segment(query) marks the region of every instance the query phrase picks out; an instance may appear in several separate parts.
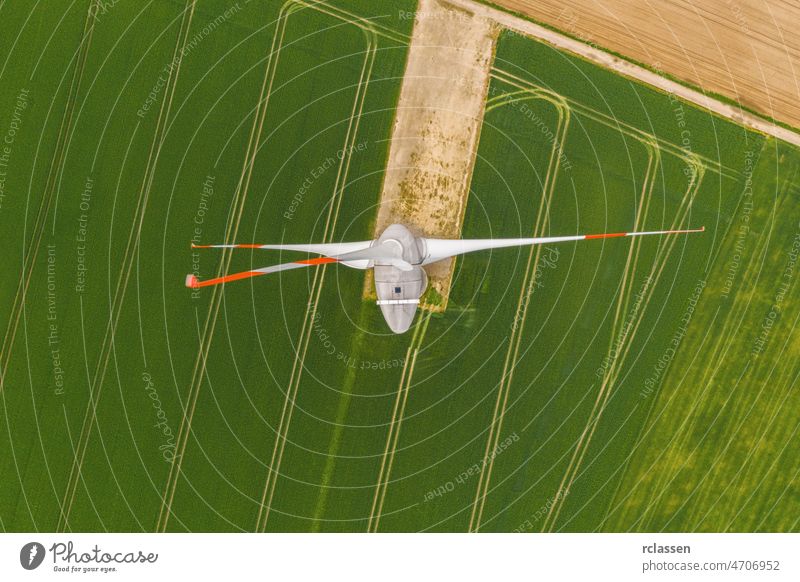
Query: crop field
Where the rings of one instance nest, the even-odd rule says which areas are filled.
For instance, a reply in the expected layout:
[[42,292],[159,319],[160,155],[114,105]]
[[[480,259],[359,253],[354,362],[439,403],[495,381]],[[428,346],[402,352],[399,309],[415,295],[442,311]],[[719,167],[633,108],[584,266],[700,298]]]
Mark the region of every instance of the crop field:
[[797,473],[794,375],[798,372],[791,335],[797,313],[791,300],[800,235],[791,200],[797,196],[798,152],[535,42],[506,33],[499,41],[463,237],[502,236],[536,235],[707,226],[703,235],[621,244],[614,240],[463,258],[459,275],[459,302],[486,312],[497,309],[485,326],[491,337],[466,358],[486,354],[481,380],[469,403],[492,415],[466,424],[480,428],[453,438],[459,442],[477,441],[461,463],[495,449],[481,474],[438,499],[445,528],[489,531],[796,530]]
[[0,286],[0,530],[5,531],[797,531],[800,499],[797,375],[800,371],[798,260],[800,252],[800,151],[518,34],[499,32],[462,235],[469,239],[707,227],[701,235],[602,240],[480,253],[458,258],[446,312],[421,312],[406,335],[391,335],[375,302],[362,299],[365,272],[328,266],[195,291],[183,286],[186,272],[205,278],[297,259],[296,253],[193,250],[189,244],[356,241],[372,239],[416,6],[414,0],[57,2],[44,6],[9,0],[0,9],[0,198],[0,242],[7,251]]

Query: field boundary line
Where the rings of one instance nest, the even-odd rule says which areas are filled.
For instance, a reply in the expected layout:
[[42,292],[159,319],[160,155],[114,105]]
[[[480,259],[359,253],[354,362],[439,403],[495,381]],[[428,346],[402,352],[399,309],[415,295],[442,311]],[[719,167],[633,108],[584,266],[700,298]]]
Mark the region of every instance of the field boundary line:
[[[606,357],[610,358],[615,346],[621,335],[624,352],[618,353],[613,357],[610,370],[604,374],[596,399],[585,426],[577,442],[566,471],[543,524],[542,531],[549,527],[551,532],[561,511],[563,492],[571,489],[590,443],[595,429],[604,411],[612,391],[622,363],[626,357],[634,335],[655,286],[650,276],[645,280],[647,297],[647,301],[641,299],[636,308],[634,329],[622,334],[627,322],[631,310],[630,305],[641,244],[638,238],[629,246],[613,323]],[[640,230],[647,217],[658,168],[660,167],[660,151],[654,143],[644,142],[648,158],[637,211],[634,230]]]
[[520,76],[511,73],[495,66],[493,70],[493,77],[501,81],[519,88],[524,91],[529,87],[563,100],[574,112],[627,136],[637,140],[647,146],[652,143],[662,151],[685,161],[692,166],[702,165],[706,170],[710,170],[728,177],[738,178],[740,172],[724,167],[717,161],[684,148],[638,128],[609,115],[598,111],[579,102],[561,95]]
[[[515,366],[529,303],[534,291],[536,279],[535,274],[541,254],[541,245],[535,245],[530,248],[525,272],[520,290],[514,324],[509,339],[509,346],[505,356],[504,367],[499,381],[498,392],[483,459],[485,469],[480,472],[467,531],[479,532],[486,498],[489,492],[490,479],[495,457],[491,453],[498,445]],[[541,91],[535,88],[523,89],[529,93],[528,100],[544,100],[553,105],[558,115],[558,122],[543,187],[543,192],[533,229],[533,237],[542,236],[547,227],[549,216],[548,209],[552,200],[571,115],[569,106],[555,94]],[[488,111],[500,105],[493,103]],[[515,101],[510,96],[508,103]]]
[[[636,309],[636,317],[632,327],[625,335],[622,342],[622,348],[612,361],[611,368],[604,376],[601,392],[605,392],[600,408],[595,405],[584,433],[590,430],[570,477],[566,490],[570,489],[575,480],[583,474],[578,472],[591,442],[594,432],[607,405],[628,355],[639,327],[669,258],[677,243],[673,237],[658,247],[655,259],[646,280],[646,288],[642,294]],[[670,228],[678,228],[685,220],[689,213],[705,172],[705,167],[700,165],[693,167],[692,180],[676,213]],[[631,279],[625,302],[626,309],[620,313],[629,313],[630,297],[633,291],[633,278],[638,262],[638,257],[641,247],[640,243],[632,245],[631,252],[635,252],[634,262],[632,268],[626,267],[626,275],[630,269]],[[557,500],[550,509],[544,526],[551,517],[550,530],[552,530],[564,504],[562,496],[556,495]],[[610,354],[616,338],[622,333],[618,318],[615,323],[609,349]],[[641,221],[646,219],[655,179],[653,178],[648,191],[645,209]],[[654,143],[649,146],[657,157],[659,149]],[[651,175],[655,176],[656,168],[653,168]],[[575,453],[581,448],[580,441]],[[660,155],[655,161],[660,162]]]
[[503,27],[544,42],[556,48],[578,56],[627,78],[631,78],[663,92],[675,95],[686,101],[742,126],[766,135],[774,137],[796,146],[800,147],[800,134],[754,115],[735,106],[725,103],[698,90],[693,89],[664,77],[646,68],[615,56],[605,51],[525,19],[483,4],[469,0],[447,0],[452,4],[460,6],[494,21]]
[[[45,228],[52,200],[63,170],[64,157],[69,136],[78,94],[96,20],[96,0],[90,0],[75,62],[75,68],[70,84],[53,155],[48,173],[43,196],[33,226],[31,239],[28,245],[28,252],[23,254],[22,272],[9,316],[9,321],[0,350],[0,393],[4,390],[6,372],[10,364],[11,353],[30,284]],[[21,242],[24,249],[27,241]]]
[[422,321],[417,325],[406,353],[406,363],[403,368],[387,436],[386,445],[382,459],[369,519],[367,531],[373,533],[377,533],[386,495],[390,481],[391,472],[395,455],[399,441],[400,432],[417,357],[425,338],[427,328],[433,312],[428,310],[422,316]]
[[[221,300],[221,292],[218,286],[214,286],[200,339],[200,345],[193,370],[191,383],[176,440],[176,452],[164,488],[164,493],[156,527],[156,531],[165,533],[171,511],[171,505],[177,485],[177,478],[180,473],[183,454],[191,427],[191,421],[205,370],[206,360],[216,322],[216,318]],[[269,96],[265,92],[272,62],[272,52],[270,52],[249,136],[244,158],[244,162],[233,197],[225,234],[227,240],[236,235],[242,214],[252,166],[252,159],[255,155],[253,139],[260,130]],[[233,255],[228,249],[224,249],[217,273],[219,277],[227,270]]]
[[[65,531],[69,526],[69,517],[82,476],[82,465],[87,451],[92,429],[96,420],[96,413],[110,356],[114,348],[114,341],[116,326],[120,316],[129,277],[137,253],[144,216],[155,170],[155,166],[164,137],[163,133],[174,93],[180,62],[173,74],[171,70],[165,95],[169,94],[169,99],[163,101],[160,109],[136,207],[114,295],[111,299],[110,316],[102,344],[94,376],[90,384],[89,401],[82,425],[75,457],[70,473],[59,525],[59,531]],[[181,45],[181,33],[186,19],[191,20],[194,4],[193,0],[191,12],[188,3],[185,8],[175,48],[176,55]]]
[[[336,487],[329,485],[335,472],[338,455],[342,440],[342,436],[347,427],[346,420],[349,412],[358,373],[355,366],[347,366],[340,387],[337,391],[339,395],[331,437],[328,442],[328,448],[325,456],[325,462],[318,487],[319,491],[314,508],[311,529],[311,533],[320,531],[323,517],[327,509],[329,492]],[[365,340],[365,333],[356,333],[350,339],[349,354],[360,354]],[[358,320],[358,329],[363,330],[367,324],[369,305],[362,301],[360,305]]]
[[404,33],[383,25],[372,19],[368,19],[322,0],[288,0],[288,3],[295,3],[303,6],[334,17],[369,31],[374,35],[384,37],[402,44],[407,44],[411,36]]
[[[298,346],[280,420],[278,432],[273,450],[273,456],[268,470],[257,521],[257,531],[264,531],[270,511],[272,500],[277,484],[277,479],[294,409],[294,405],[301,381],[305,358],[313,329],[312,322],[316,313],[321,295],[327,266],[323,265],[315,274],[312,284],[312,289],[304,318]],[[338,186],[341,177],[337,176],[337,182],[323,237],[323,242],[331,242],[338,217],[344,185]],[[352,149],[350,145],[346,145],[347,156],[344,163],[349,166]],[[355,97],[358,104],[360,97],[359,116],[366,89]],[[357,122],[356,129],[348,138],[352,146],[357,134]],[[374,48],[368,57],[374,64]],[[346,180],[346,170],[341,180]],[[362,86],[367,87],[359,82],[359,91]],[[331,223],[331,214],[334,215]]]
[[[264,97],[264,87],[262,87],[262,93],[259,103],[269,99],[277,70],[281,49],[289,16],[298,9],[298,5],[288,0],[281,8],[278,19],[278,27],[273,38],[264,82],[266,87],[267,79],[269,79],[268,87],[266,97]],[[250,165],[254,164],[255,154],[255,150],[252,155],[252,159],[248,158],[245,163],[245,169]],[[312,289],[316,286],[318,272],[315,271],[313,280]],[[258,136],[261,132],[261,128],[259,125]],[[281,425],[283,421],[283,412],[281,418]],[[258,519],[260,520],[261,514],[259,511]],[[258,522],[257,520],[256,531],[258,531]],[[255,134],[251,133],[251,140]],[[295,372],[294,367],[292,373],[292,377]],[[286,403],[284,403],[284,410],[285,412]],[[260,138],[256,137],[256,143]],[[286,398],[288,399],[288,389]],[[311,301],[311,295],[308,300]],[[305,327],[305,319],[303,324]],[[279,426],[279,433],[281,429]]]
[[[570,100],[565,99],[571,106],[575,106],[576,113],[589,118],[640,141],[645,147],[653,148],[658,152],[666,152],[683,160],[692,170],[692,179],[677,214],[682,217],[675,222],[680,223],[686,215],[690,208],[691,202],[686,206],[687,196],[691,196],[692,202],[696,195],[705,172],[710,169],[724,175],[723,168],[711,160],[707,160],[693,152],[686,152],[677,146],[659,138],[630,126],[623,130],[621,126],[626,124],[612,122],[610,118],[604,120],[605,115]],[[495,67],[493,76],[497,79],[518,87],[530,86],[538,88],[536,84]],[[663,268],[664,262],[658,272],[659,278]],[[671,250],[674,246],[674,242],[667,247]],[[662,260],[667,261],[669,253]],[[541,87],[544,92],[552,92]],[[515,92],[507,95],[515,95],[519,93]],[[663,246],[659,253],[663,255]],[[631,346],[628,345],[625,354]],[[577,475],[577,466],[574,473]],[[618,376],[618,371],[614,378]]]
[[[256,520],[256,531],[261,532],[265,531],[270,513],[289,430],[295,402],[301,381],[305,355],[309,345],[313,327],[312,322],[316,313],[322,290],[326,268],[324,264],[314,274],[311,293],[307,305],[291,375],[284,402],[275,441]],[[377,48],[377,36],[371,27],[365,27],[356,21],[346,20],[347,24],[352,24],[361,30],[365,37],[366,43],[365,56],[345,138],[345,155],[339,165],[332,197],[323,235],[323,242],[331,242],[334,234],[353,151],[367,90],[372,74]],[[283,18],[285,28],[285,22],[293,11],[288,11]],[[325,12],[334,17],[343,20],[340,16]],[[285,5],[294,4],[295,0],[291,0]]]
[[[693,167],[694,173],[693,178],[688,185],[682,201],[686,202],[688,196],[688,207],[690,208],[692,203],[698,192],[704,176],[704,165]],[[606,510],[600,525],[604,526],[610,515],[611,508],[622,486],[625,474],[633,456],[633,452],[626,457],[621,475],[614,494],[610,497],[609,506]],[[653,406],[651,406],[646,415],[634,444],[634,450],[642,435],[645,431],[653,411]],[[679,212],[687,213],[688,209],[683,210],[679,207]],[[680,225],[680,220],[672,223]],[[664,374],[667,373],[665,368]],[[625,353],[627,355],[627,348]]]
[[[166,120],[169,115],[181,64],[179,59],[177,66],[170,73],[167,90],[159,112],[131,227],[120,272],[111,305],[110,316],[102,344],[97,366],[90,386],[89,401],[82,426],[75,458],[70,473],[57,531],[65,531],[69,526],[69,516],[77,494],[78,486],[82,478],[82,466],[89,444],[92,428],[95,424],[97,409],[110,356],[114,348],[114,341],[117,324],[122,311],[126,289],[139,244],[141,231],[158,158],[165,136]],[[186,41],[195,5],[194,0],[189,0],[186,4],[174,51],[175,58]]]
[[[634,325],[625,338],[629,341],[624,342],[623,348],[612,364],[611,369],[607,374],[610,388],[605,400],[594,421],[589,436],[590,440],[605,408],[624,365],[645,312],[652,298],[653,292],[663,273],[667,262],[677,243],[675,238],[669,240],[658,249],[654,263],[647,278],[648,283],[640,305],[639,314]],[[704,175],[703,165],[694,168],[696,172],[686,192],[670,228],[679,228],[684,222],[690,211],[695,197],[698,191]],[[584,473],[578,474],[578,470],[588,449],[589,442],[582,452],[570,484]],[[630,464],[630,457],[626,457],[625,463]],[[559,508],[554,519],[557,519]],[[608,518],[604,515],[604,521]]]
[[[181,471],[182,460],[188,440],[194,412],[205,372],[207,358],[214,332],[222,296],[222,290],[216,285],[213,290],[200,339],[200,346],[193,371],[192,382],[176,440],[176,454],[171,465],[163,495],[156,530],[165,532],[172,512],[171,508],[177,486],[177,481]],[[275,50],[276,42],[281,31],[279,22],[267,59],[265,72],[255,110],[244,158],[244,162],[232,200],[225,236],[226,240],[235,239],[243,213],[261,134],[267,111],[279,55]],[[217,271],[218,277],[228,270],[233,256],[233,250],[225,249]],[[289,1],[284,4],[281,10],[291,12],[298,8]]]

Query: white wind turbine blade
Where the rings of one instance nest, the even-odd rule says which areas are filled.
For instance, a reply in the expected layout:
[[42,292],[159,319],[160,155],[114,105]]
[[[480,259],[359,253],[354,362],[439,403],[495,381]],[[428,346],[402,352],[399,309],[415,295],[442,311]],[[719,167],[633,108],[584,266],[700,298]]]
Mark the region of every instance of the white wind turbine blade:
[[[385,243],[381,245],[364,247],[364,241],[355,243],[339,243],[332,245],[290,245],[293,249],[286,249],[286,245],[219,245],[193,246],[193,248],[273,248],[277,246],[287,250],[302,250],[323,254],[334,251],[333,247],[346,248],[358,245],[358,249],[333,256],[302,260],[250,270],[202,281],[192,274],[186,276],[185,285],[190,288],[200,288],[293,269],[332,263],[342,263],[348,266],[356,266],[359,261],[382,260],[404,271],[414,269],[411,265],[398,256],[398,247]],[[311,251],[306,247],[317,247],[318,251]],[[372,245],[372,241],[367,241],[368,245]],[[325,247],[323,253],[321,247]]]
[[299,268],[339,262],[338,260],[333,258],[322,257],[319,258],[303,260],[250,270],[201,281],[195,275],[191,274],[186,276],[185,283],[186,287],[195,289],[210,286],[231,282],[248,278]]
[[552,237],[492,239],[439,239],[425,238],[426,257],[422,264],[428,264],[458,255],[476,251],[509,247],[597,239],[654,235],[684,234],[704,231],[704,227],[697,229],[629,232],[579,235]]
[[357,242],[329,243],[321,244],[228,244],[198,245],[192,244],[192,249],[223,249],[227,248],[236,249],[252,249],[275,250],[282,250],[304,252],[331,257],[369,248],[375,241],[359,241]]

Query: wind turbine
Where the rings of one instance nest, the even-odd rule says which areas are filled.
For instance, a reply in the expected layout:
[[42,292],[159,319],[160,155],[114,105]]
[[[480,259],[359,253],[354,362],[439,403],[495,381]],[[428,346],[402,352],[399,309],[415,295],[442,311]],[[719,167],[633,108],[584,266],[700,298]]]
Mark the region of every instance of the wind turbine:
[[375,240],[344,243],[316,244],[238,244],[192,245],[192,248],[239,248],[295,251],[321,255],[320,257],[260,268],[202,281],[192,274],[186,276],[186,286],[195,289],[288,270],[337,262],[355,269],[374,269],[374,279],[378,304],[390,329],[400,335],[409,329],[421,297],[427,286],[427,276],[422,266],[470,252],[508,247],[622,237],[681,234],[704,232],[704,227],[698,229],[628,232],[532,238],[471,239],[440,239],[414,236],[404,225],[392,224]]

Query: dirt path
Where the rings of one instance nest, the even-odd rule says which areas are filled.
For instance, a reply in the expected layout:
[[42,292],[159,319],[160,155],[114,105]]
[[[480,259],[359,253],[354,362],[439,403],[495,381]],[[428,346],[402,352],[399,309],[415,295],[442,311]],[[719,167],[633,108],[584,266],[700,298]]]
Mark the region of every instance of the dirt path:
[[[541,27],[525,26],[523,31],[630,76],[671,91],[655,74],[613,57],[592,47],[603,47],[708,91],[731,98],[748,108],[800,129],[800,26],[800,3],[795,0],[630,0],[575,0],[566,6],[559,0],[491,0],[496,4],[550,25],[586,42],[579,43]],[[790,131],[779,136],[757,117],[704,96],[700,91],[675,90],[676,95],[763,132],[800,146],[800,139]],[[488,8],[505,25],[527,21]],[[584,49],[575,51],[575,44],[582,45]]]
[[[439,0],[421,0],[418,7],[392,137],[386,174],[376,226],[376,236],[391,223],[402,223],[425,236],[459,238],[483,115],[497,29],[491,20],[475,15],[473,11]],[[441,294],[446,305],[452,271],[452,261],[442,261],[428,269],[430,285]],[[367,292],[371,292],[371,282],[367,281]]]

